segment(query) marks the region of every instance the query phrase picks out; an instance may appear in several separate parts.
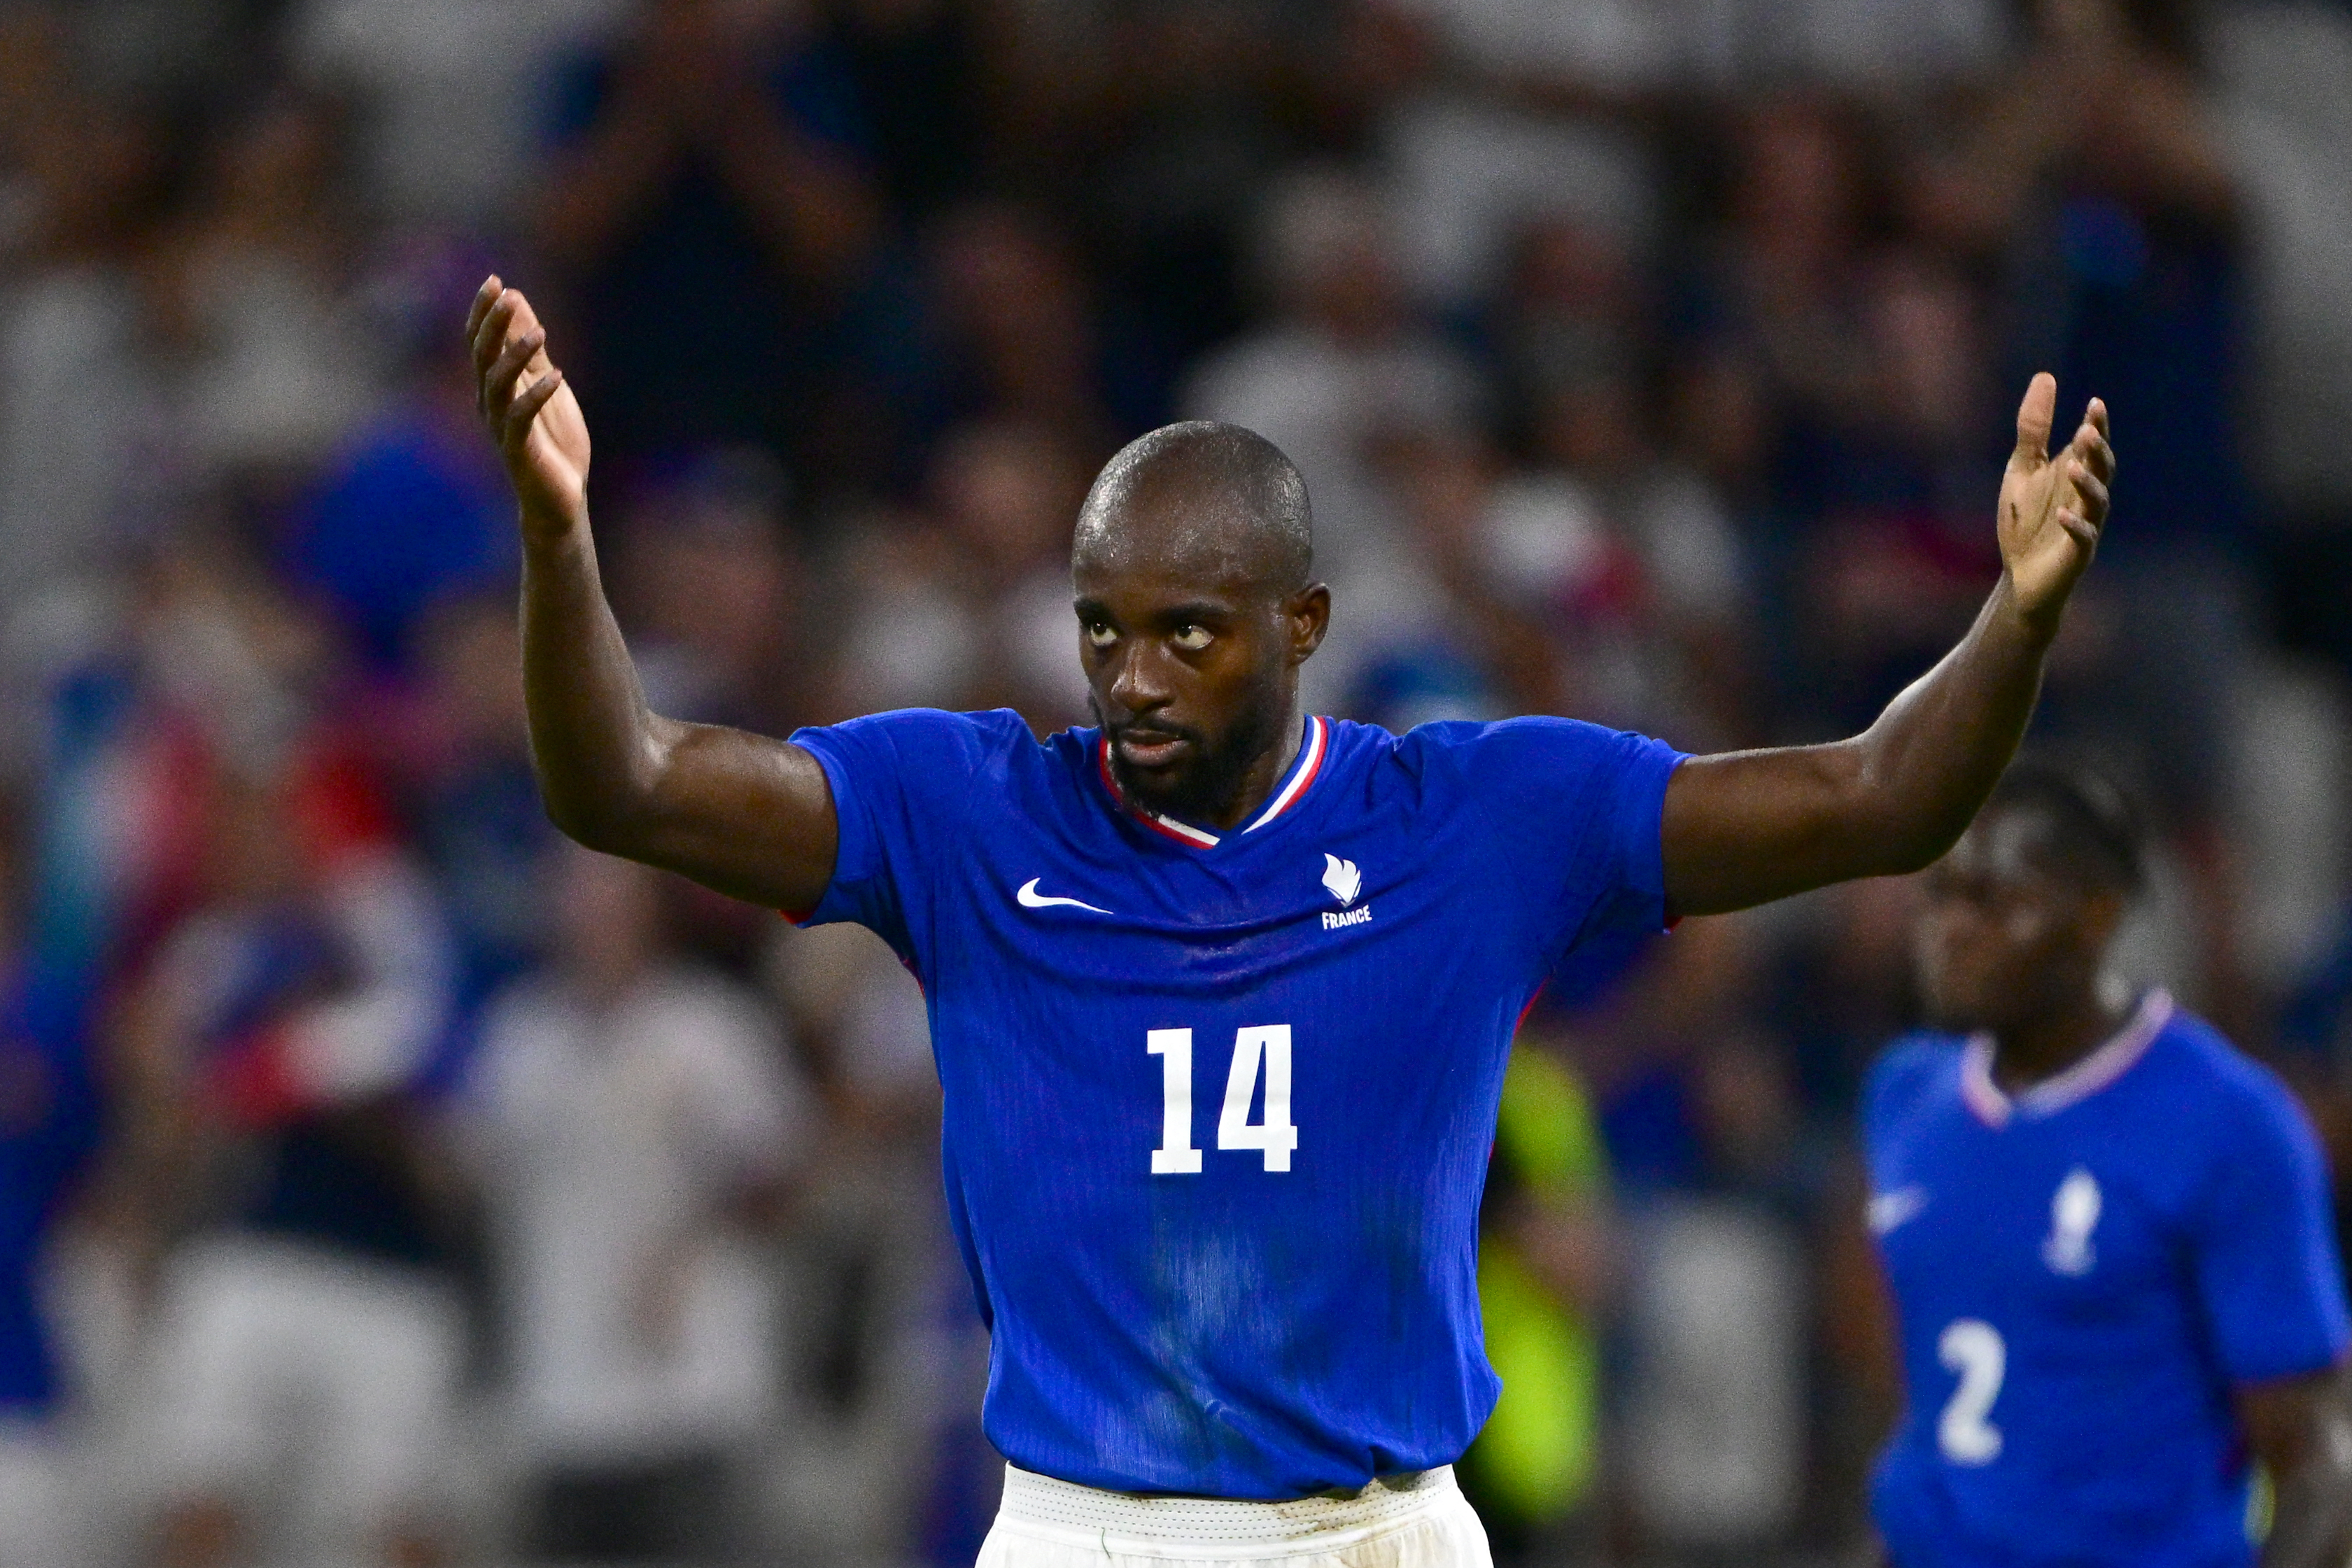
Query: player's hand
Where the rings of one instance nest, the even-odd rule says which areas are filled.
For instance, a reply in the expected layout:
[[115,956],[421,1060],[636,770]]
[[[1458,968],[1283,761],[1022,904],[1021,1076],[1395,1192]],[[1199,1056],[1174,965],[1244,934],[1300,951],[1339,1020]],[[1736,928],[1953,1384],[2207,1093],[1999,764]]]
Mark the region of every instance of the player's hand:
[[2109,509],[2109,487],[2116,467],[2105,403],[2095,397],[2088,404],[2082,423],[2066,447],[2053,457],[2047,452],[2058,392],[2054,378],[2045,372],[2034,376],[2017,413],[2017,444],[2008,463],[2000,489],[1998,528],[2000,553],[2021,617],[2040,633],[2053,634],[2067,597],[2093,557]]
[[584,417],[562,372],[545,353],[546,335],[526,298],[492,275],[475,296],[466,326],[477,382],[477,405],[499,448],[520,507],[525,530],[554,536],[583,523],[591,447]]

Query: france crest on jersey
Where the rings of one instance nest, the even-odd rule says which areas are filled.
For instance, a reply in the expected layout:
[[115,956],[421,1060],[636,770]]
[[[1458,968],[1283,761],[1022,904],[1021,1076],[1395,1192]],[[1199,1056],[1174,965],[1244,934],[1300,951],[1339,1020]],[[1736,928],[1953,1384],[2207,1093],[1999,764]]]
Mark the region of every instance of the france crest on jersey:
[[950,1215],[993,1339],[984,1426],[1000,1450],[1021,1468],[1099,1489],[1256,1500],[1288,1499],[1454,1461],[1485,1422],[1497,1388],[1482,1350],[1475,1286],[1476,1215],[1511,1035],[1540,980],[1571,945],[1662,924],[1661,804],[1677,755],[1659,743],[1559,719],[1429,725],[1407,734],[1310,718],[1296,764],[1255,821],[1224,834],[1127,808],[1092,729],[1035,741],[1015,714],[887,713],[793,737],[824,765],[841,826],[835,877],[811,920],[856,920],[883,935],[923,982],[944,1096],[944,1154]]
[[1908,1409],[1874,1478],[1874,1515],[1896,1568],[2126,1564],[2138,1568],[2220,1568],[2249,1563],[2248,1464],[2230,1405],[2232,1386],[2322,1371],[2344,1355],[2348,1329],[2322,1156],[2307,1123],[2277,1079],[2155,991],[2122,1033],[2072,1069],[2012,1100],[1993,1082],[1990,1041],[1918,1036],[1894,1045],[1874,1070],[1863,1106],[1872,1184],[1869,1214],[1898,1308]]

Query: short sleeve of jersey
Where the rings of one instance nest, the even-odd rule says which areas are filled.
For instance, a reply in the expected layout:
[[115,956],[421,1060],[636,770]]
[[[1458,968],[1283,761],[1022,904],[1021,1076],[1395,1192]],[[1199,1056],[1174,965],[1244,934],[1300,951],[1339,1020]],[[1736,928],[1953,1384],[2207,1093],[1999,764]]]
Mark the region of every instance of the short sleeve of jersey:
[[1658,931],[1665,918],[1661,830],[1664,788],[1683,755],[1653,739],[1562,718],[1522,718],[1480,727],[1462,744],[1460,760],[1473,801],[1483,810],[1499,858],[1544,917],[1553,956],[1580,939]]
[[2211,1151],[2214,1167],[2194,1219],[2197,1284],[2225,1375],[2234,1382],[2253,1382],[2317,1372],[2335,1364],[2351,1340],[2323,1156],[2307,1122],[2284,1088],[2267,1079],[2224,1102],[2221,1138]]
[[790,739],[815,756],[826,773],[838,825],[834,875],[814,910],[784,912],[798,924],[856,923],[877,931],[903,957],[915,962],[916,930],[928,906],[930,880],[957,851],[973,794],[971,784],[1001,737],[1002,719],[1019,725],[1014,716],[903,709],[795,732]]

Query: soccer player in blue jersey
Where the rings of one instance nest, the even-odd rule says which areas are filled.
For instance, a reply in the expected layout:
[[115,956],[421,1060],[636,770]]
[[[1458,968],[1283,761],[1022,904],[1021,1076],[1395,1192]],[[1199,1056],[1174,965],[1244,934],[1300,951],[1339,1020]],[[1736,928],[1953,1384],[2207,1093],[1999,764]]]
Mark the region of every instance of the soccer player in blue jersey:
[[1852,877],[1925,867],[1965,829],[2017,746],[2067,596],[2095,550],[2114,461],[2097,402],[2056,459],[2047,454],[2056,386],[2038,376],[2024,400],[1997,517],[2006,571],[1966,639],[1862,736],[1837,745],[1686,759],[1657,742],[1555,718],[1426,726],[1402,736],[1301,713],[1296,674],[1325,634],[1331,595],[1313,580],[1307,499],[1297,470],[1264,439],[1226,424],[1175,424],[1139,438],[1105,466],[1075,524],[1073,634],[1100,726],[1035,741],[1013,714],[887,713],[777,740],[652,715],[600,588],[586,507],[589,436],[527,301],[488,279],[467,322],[482,403],[520,503],[525,674],[534,753],[549,812],[573,837],[812,921],[856,920],[881,934],[923,981],[944,1099],[943,1152],[951,1218],[992,1337],[985,1429],[1013,1467],[983,1562],[994,1568],[1067,1568],[1133,1559],[1456,1567],[1486,1563],[1486,1541],[1450,1474],[1496,1400],[1475,1298],[1476,1216],[1513,1027],[1537,986],[1570,949]]
[[2135,994],[2110,968],[2108,949],[2142,876],[2133,819],[2098,779],[2021,764],[1929,879],[1916,944],[1922,994],[1941,1032],[1900,1040],[1874,1067],[1863,1109],[1872,1185],[1869,1214],[1897,1306],[1907,1407],[1872,1489],[1874,1518],[1895,1568],[2232,1568],[2253,1562],[2250,1458],[2272,1480],[2264,1568],[2341,1567],[2352,1547],[2352,1417],[2338,1373],[2350,1335],[2320,1149],[2283,1084],[2158,990]]

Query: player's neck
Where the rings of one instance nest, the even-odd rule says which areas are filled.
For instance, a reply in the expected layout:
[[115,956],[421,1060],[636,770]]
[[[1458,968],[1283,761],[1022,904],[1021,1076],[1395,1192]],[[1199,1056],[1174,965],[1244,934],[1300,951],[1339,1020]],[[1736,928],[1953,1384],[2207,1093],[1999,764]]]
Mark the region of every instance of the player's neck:
[[1285,707],[1283,716],[1276,727],[1276,743],[1244,770],[1231,805],[1208,814],[1207,824],[1222,831],[1232,831],[1252,819],[1270,799],[1297,757],[1302,742],[1304,724],[1295,695]]
[[2028,1022],[1995,1032],[1992,1073],[1997,1087],[2012,1094],[2063,1073],[2098,1050],[2124,1028],[2134,1006],[2128,989],[2109,984],[2093,984],[2063,1006],[2040,1013]]

